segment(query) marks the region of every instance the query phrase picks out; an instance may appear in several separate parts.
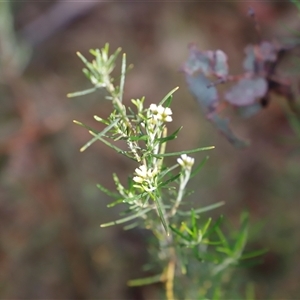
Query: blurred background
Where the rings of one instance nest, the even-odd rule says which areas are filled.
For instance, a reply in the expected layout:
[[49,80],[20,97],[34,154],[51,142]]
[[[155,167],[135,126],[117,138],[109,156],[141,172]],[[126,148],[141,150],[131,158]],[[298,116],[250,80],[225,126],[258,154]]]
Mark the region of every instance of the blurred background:
[[[252,141],[247,149],[237,150],[225,140],[202,115],[199,107],[189,92],[180,68],[188,56],[188,44],[194,42],[203,50],[221,49],[228,55],[231,74],[242,72],[243,50],[247,44],[258,42],[253,22],[247,15],[248,5],[253,6],[265,40],[292,38],[291,28],[299,31],[299,17],[295,6],[287,1],[232,1],[156,2],[146,1],[122,2],[12,1],[0,3],[0,251],[0,299],[157,299],[159,287],[127,288],[126,281],[143,276],[142,265],[148,261],[147,235],[139,230],[123,231],[121,226],[101,229],[98,224],[117,219],[120,208],[106,209],[110,200],[95,187],[98,182],[113,190],[112,172],[117,172],[123,181],[136,166],[100,143],[96,143],[82,154],[78,150],[90,137],[86,131],[71,122],[75,119],[97,128],[93,115],[106,116],[110,113],[110,103],[104,101],[101,92],[76,99],[66,99],[67,93],[89,88],[90,84],[81,73],[83,65],[76,55],[77,50],[89,58],[88,49],[103,47],[107,41],[113,51],[120,46],[127,55],[127,61],[135,66],[128,74],[125,89],[126,101],[144,96],[148,104],[157,102],[174,87],[179,86],[173,101],[174,121],[170,132],[183,124],[180,137],[171,143],[168,150],[173,151],[215,145],[215,150],[194,155],[199,162],[207,153],[211,157],[200,174],[190,185],[196,190],[192,197],[198,206],[225,200],[226,205],[215,211],[215,215],[224,214],[234,226],[238,224],[239,214],[246,209],[250,212],[251,228],[249,249],[270,248],[262,264],[244,271],[245,281],[255,283],[257,299],[298,299],[300,294],[300,242],[299,233],[300,189],[299,184],[300,142],[288,122],[283,99],[274,96],[268,108],[248,120],[232,116],[232,129],[242,137]],[[294,63],[285,69],[286,76],[298,77]]]

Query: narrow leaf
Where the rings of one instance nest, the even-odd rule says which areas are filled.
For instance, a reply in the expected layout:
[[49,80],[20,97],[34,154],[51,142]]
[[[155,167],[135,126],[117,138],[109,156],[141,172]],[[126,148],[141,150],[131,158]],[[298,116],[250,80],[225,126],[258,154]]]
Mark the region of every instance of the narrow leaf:
[[125,230],[130,230],[138,226],[140,224],[138,222],[134,222],[134,223],[127,225],[122,228]]
[[159,184],[158,188],[161,188],[167,185],[172,182],[177,180],[180,176],[180,174],[178,174],[165,181],[160,184]]
[[133,141],[142,141],[140,140],[145,141],[150,137],[147,135],[140,135],[138,136],[132,136],[128,137],[128,139],[126,140]]
[[[229,251],[226,253],[231,253],[232,255],[232,252],[230,248],[230,246],[225,236],[219,227],[217,229],[216,227],[216,232],[218,235],[224,247],[223,248],[227,250],[225,251]],[[219,247],[219,249],[222,249],[222,247]]]
[[102,123],[106,125],[107,125],[111,124],[106,120],[96,115],[94,115],[94,119],[97,121]]
[[119,198],[120,196],[119,194],[112,192],[100,184],[98,184],[95,186],[99,189],[104,193],[110,197],[115,198]]
[[118,56],[122,49],[122,48],[119,47],[115,52],[115,53],[110,56],[107,62],[107,67],[108,65],[111,69],[113,67],[116,60]]
[[156,206],[158,214],[161,220],[163,226],[167,234],[169,235],[168,231],[168,227],[166,219],[164,215],[164,208],[162,206],[161,202],[159,198],[158,197],[155,201]]
[[243,254],[240,258],[242,260],[248,259],[263,255],[269,252],[269,250],[267,249],[259,249],[261,250],[252,251],[248,253]]
[[200,173],[199,172],[203,167],[209,158],[209,156],[206,156],[200,163],[196,168],[194,168],[191,174],[190,178],[193,178],[196,174]]
[[169,98],[173,93],[179,89],[179,87],[177,87],[175,88],[168,93],[159,103],[159,105],[163,105]]
[[218,229],[220,225],[223,221],[224,217],[221,215],[213,225],[206,233],[204,236],[204,237],[208,236],[213,232],[214,232]]
[[156,275],[140,279],[137,279],[128,281],[127,285],[130,286],[138,286],[147,285],[160,282],[162,281],[162,276],[163,275],[159,274],[157,275]]
[[190,242],[190,238],[187,236],[182,232],[175,227],[171,225],[169,226],[172,231],[179,236],[184,240],[188,241],[189,242]]
[[242,223],[238,238],[234,246],[234,250],[233,250],[237,255],[241,255],[241,253],[245,246],[247,240],[248,234],[248,217],[246,214],[242,216]]
[[187,154],[192,153],[203,151],[211,150],[215,148],[214,146],[210,146],[208,147],[196,148],[196,149],[180,151],[181,152],[175,152],[160,154],[153,154],[153,156],[158,158],[172,156],[179,156],[183,154]]
[[177,138],[177,133],[178,135],[179,131],[184,127],[182,126],[178,128],[175,132],[170,135],[166,137],[157,139],[158,142],[160,143],[164,143],[168,141],[173,140]]
[[[224,202],[220,202],[210,205],[207,206],[202,208],[195,209],[194,211],[196,214],[200,214],[204,212],[212,210],[224,205],[226,203]],[[186,212],[178,211],[178,214],[183,216],[187,216],[190,215],[191,212],[189,211]]]
[[91,134],[108,146],[116,151],[121,154],[129,158],[134,160],[135,162],[136,160],[125,152],[125,151],[109,142],[100,136],[99,136],[95,133],[91,131],[90,130],[90,134]]
[[126,55],[124,52],[122,59],[121,74],[120,83],[119,94],[119,98],[120,102],[122,102],[124,90],[125,77],[126,69]]
[[94,92],[98,89],[95,87],[93,88],[91,88],[86,90],[70,93],[68,93],[67,96],[69,98],[81,96],[89,94]]
[[82,152],[86,150],[89,147],[96,141],[100,139],[99,138],[103,136],[113,128],[118,123],[120,119],[115,119],[112,123],[105,128],[105,129],[98,133],[95,133],[93,129],[92,131],[92,135],[94,135],[94,138],[89,141],[82,147],[81,147],[80,151]]
[[112,226],[117,224],[121,224],[132,220],[136,218],[140,217],[144,215],[151,210],[152,210],[152,208],[148,208],[143,210],[142,210],[135,214],[112,222],[101,224],[100,227],[107,227]]
[[202,233],[203,235],[204,236],[208,229],[211,223],[212,219],[213,218],[209,218],[204,225],[202,229]]

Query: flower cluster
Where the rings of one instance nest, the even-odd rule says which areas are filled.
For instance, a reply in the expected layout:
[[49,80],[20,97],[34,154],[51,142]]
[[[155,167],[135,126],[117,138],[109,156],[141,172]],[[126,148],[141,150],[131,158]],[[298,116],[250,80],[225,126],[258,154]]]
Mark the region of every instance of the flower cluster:
[[140,167],[135,169],[135,174],[138,175],[133,177],[133,181],[134,181],[138,184],[137,187],[141,187],[145,190],[147,191],[151,191],[153,190],[155,185],[153,185],[154,181],[155,178],[158,172],[157,168],[152,169],[148,169],[146,165],[141,165]]
[[164,107],[161,105],[151,104],[149,108],[152,114],[152,116],[154,119],[155,120],[163,122],[171,122],[172,120],[172,116],[171,118],[172,112],[172,110],[168,107]]
[[194,158],[190,157],[185,154],[182,154],[180,158],[177,159],[178,164],[182,166],[182,168],[189,170],[191,170],[192,167],[194,163]]

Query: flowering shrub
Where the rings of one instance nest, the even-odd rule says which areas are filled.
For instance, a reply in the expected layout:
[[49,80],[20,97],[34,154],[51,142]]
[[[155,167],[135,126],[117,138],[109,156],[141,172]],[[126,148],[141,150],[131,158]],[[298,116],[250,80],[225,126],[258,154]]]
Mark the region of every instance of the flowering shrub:
[[[241,220],[241,230],[237,233],[229,233],[227,238],[220,228],[222,217],[213,222],[211,217],[206,218],[202,216],[203,213],[221,206],[223,202],[213,204],[209,206],[192,209],[183,209],[182,205],[190,193],[187,189],[188,181],[199,172],[205,163],[205,159],[192,171],[195,161],[189,154],[199,151],[210,150],[215,147],[206,147],[170,153],[166,153],[166,144],[177,137],[181,127],[168,136],[167,123],[172,122],[172,113],[171,106],[173,95],[177,88],[168,93],[158,104],[151,104],[148,108],[144,108],[145,98],[137,99],[131,101],[135,108],[127,107],[122,103],[126,69],[126,55],[122,56],[121,77],[119,86],[114,85],[114,80],[111,76],[120,49],[110,56],[108,43],[103,49],[90,50],[95,59],[91,62],[78,53],[86,68],[82,70],[94,86],[90,89],[80,92],[69,94],[70,97],[84,95],[100,88],[106,89],[108,93],[106,99],[112,102],[113,109],[107,120],[95,115],[95,120],[106,125],[105,129],[99,132],[80,122],[74,121],[79,125],[88,129],[93,138],[81,148],[81,152],[98,140],[104,143],[120,154],[134,160],[138,165],[133,174],[128,176],[128,183],[126,187],[122,185],[117,175],[113,173],[113,177],[116,187],[117,193],[108,190],[99,183],[96,187],[116,200],[108,205],[112,207],[120,203],[127,204],[127,208],[120,219],[100,225],[104,227],[131,222],[125,229],[138,227],[150,230],[157,239],[156,253],[153,258],[154,263],[158,260],[160,266],[158,272],[153,263],[153,271],[159,274],[145,278],[129,281],[129,285],[141,285],[159,282],[164,283],[166,299],[206,299],[213,296],[215,300],[235,296],[222,287],[228,280],[228,268],[237,265],[242,259],[252,257],[248,254],[243,256],[243,251],[247,237],[247,216],[243,214]],[[168,156],[177,156],[177,163],[172,166],[166,166],[163,159]],[[126,141],[129,150],[124,151],[116,146],[113,142],[120,139]],[[181,280],[182,276],[189,278],[188,283],[183,284]],[[196,263],[199,267],[195,268]]]

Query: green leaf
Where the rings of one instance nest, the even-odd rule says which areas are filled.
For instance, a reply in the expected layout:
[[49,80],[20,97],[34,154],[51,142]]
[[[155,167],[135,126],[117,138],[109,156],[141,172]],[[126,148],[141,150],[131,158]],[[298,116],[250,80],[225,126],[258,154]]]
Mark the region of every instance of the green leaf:
[[206,156],[195,169],[194,167],[193,170],[191,173],[190,178],[193,178],[195,175],[199,173],[199,172],[203,167],[208,160],[209,158],[209,156]]
[[79,52],[76,52],[77,55],[82,61],[85,65],[89,64],[88,60]]
[[171,178],[163,182],[158,185],[158,188],[161,188],[167,185],[172,182],[177,180],[180,176],[180,174],[178,174],[171,177]]
[[[200,261],[207,261],[215,263],[219,263],[219,258],[214,254],[207,252],[198,252],[200,251],[196,248],[195,247],[195,252],[194,252],[196,256],[196,258]],[[197,250],[199,251],[196,251]]]
[[202,229],[202,235],[204,236],[208,229],[211,223],[212,219],[213,218],[209,218],[204,225]]
[[176,234],[184,240],[188,241],[189,243],[190,241],[190,237],[185,235],[185,234],[176,228],[175,226],[169,225],[169,228]]
[[173,140],[177,138],[177,133],[178,135],[179,131],[184,127],[182,126],[178,128],[175,132],[170,135],[166,137],[157,139],[156,141],[160,143],[164,143],[168,141]]
[[240,256],[245,246],[247,240],[248,234],[248,214],[244,213],[246,214],[242,214],[242,223],[238,238],[234,246],[234,247],[233,251],[237,254],[236,255]]
[[124,90],[125,76],[126,70],[126,55],[124,52],[122,59],[121,73],[120,84],[119,97],[121,103],[122,101]]
[[91,131],[93,132],[94,138],[89,141],[82,147],[81,147],[80,151],[82,152],[86,150],[89,147],[95,142],[98,140],[108,132],[114,127],[115,127],[117,123],[118,123],[120,119],[115,119],[114,121],[103,130],[100,132],[95,133],[95,131],[93,129],[89,131]]
[[171,97],[173,93],[179,89],[179,87],[177,87],[175,88],[168,93],[159,103],[159,105],[163,105],[166,101],[171,101],[169,98]]
[[113,66],[118,56],[122,49],[120,46],[109,58],[107,62],[107,64],[109,67]]
[[216,249],[217,251],[225,254],[229,256],[232,256],[232,251],[230,249],[222,247],[217,247]]
[[194,238],[196,238],[197,234],[198,236],[198,231],[199,231],[197,227],[197,217],[195,213],[194,209],[191,209],[191,213],[192,227],[192,233]]
[[126,203],[130,203],[143,197],[141,196],[143,195],[136,195],[132,197],[127,197],[123,199],[124,204],[126,201]]
[[124,203],[123,198],[120,198],[115,201],[107,205],[108,208],[114,207],[116,205],[122,203]]
[[135,161],[136,161],[135,159],[126,153],[127,152],[109,142],[104,139],[100,136],[99,136],[95,133],[91,131],[90,132],[90,133],[105,144],[116,151],[117,152]]
[[125,230],[130,230],[138,226],[140,224],[138,222],[134,222],[134,223],[127,225],[122,228]]
[[132,220],[136,218],[138,218],[144,215],[149,212],[153,208],[147,208],[143,210],[142,210],[137,213],[124,218],[120,219],[119,220],[107,223],[101,224],[100,227],[107,227],[115,225],[124,223]]
[[[87,60],[80,52],[77,52],[77,54],[79,57],[83,62],[89,70],[91,74],[93,74],[95,78],[98,78],[99,76],[99,74],[95,69],[94,65]],[[85,75],[88,75],[86,74],[88,73],[84,72]],[[88,77],[90,77],[89,75]]]
[[103,192],[110,197],[115,198],[119,198],[120,196],[119,194],[112,192],[111,191],[107,189],[103,186],[100,184],[98,184],[95,186]]
[[214,146],[210,146],[208,147],[196,148],[196,149],[180,151],[181,152],[176,152],[160,154],[153,154],[153,156],[158,158],[172,156],[179,156],[183,154],[187,154],[192,153],[203,151],[211,150],[215,148]]
[[129,155],[123,150],[122,149],[117,147],[104,139],[100,136],[97,135],[100,133],[90,127],[78,121],[74,120],[73,121],[74,123],[83,127],[89,130],[89,133],[94,136],[108,146],[112,148],[119,153],[135,161],[137,161],[134,158]]
[[177,163],[176,165],[171,166],[173,167],[166,168],[161,171],[158,176],[159,176],[159,180],[160,179],[164,177],[168,174],[170,174],[171,178],[173,176],[171,172],[172,171],[177,168],[178,168],[178,167]]
[[224,247],[224,249],[228,249],[228,252],[229,250],[231,254],[232,252],[230,248],[230,246],[225,236],[219,227],[217,229],[216,227],[216,232],[218,235]]
[[94,92],[98,89],[95,87],[93,88],[91,88],[86,90],[70,93],[68,93],[67,96],[69,98],[81,96],[89,94]]
[[222,242],[220,241],[216,241],[206,240],[208,239],[205,240],[204,238],[203,242],[204,244],[214,246],[218,246],[222,244]]
[[108,126],[110,123],[110,122],[96,115],[94,115],[94,119],[97,121],[102,123]]
[[244,260],[246,261],[242,260],[243,261],[239,260],[239,262],[238,267],[241,268],[251,268],[255,266],[258,266],[264,263],[264,260],[260,258],[255,258],[257,259],[249,260]]
[[148,140],[149,136],[148,138],[148,135],[141,135],[139,136],[132,136],[128,137],[128,139],[126,140],[131,141],[144,141]]
[[185,222],[182,222],[182,225],[181,225],[184,230],[192,237],[193,235],[193,231],[187,226]]
[[105,43],[105,46],[101,49],[101,53],[98,49],[99,53],[99,55],[100,55],[104,63],[106,63],[108,59],[109,47],[109,43]]
[[92,81],[92,77],[95,78],[95,75],[92,74],[91,71],[86,68],[83,68],[82,71],[85,76],[91,81]]
[[221,215],[213,225],[206,233],[203,237],[207,237],[208,236],[212,233],[216,231],[220,226],[224,219],[225,218]]
[[135,182],[133,181],[132,177],[129,176],[127,179],[128,190],[131,191],[133,190],[133,186]]
[[173,95],[169,96],[169,97],[165,102],[165,107],[170,107],[173,99]]
[[261,250],[252,251],[248,253],[244,253],[246,254],[241,255],[240,259],[243,260],[244,260],[252,258],[263,255],[269,252],[269,250],[267,249],[259,249]]
[[232,265],[235,265],[236,264],[236,260],[235,259],[231,257],[229,257],[225,258],[221,263],[218,263],[214,269],[213,268],[212,275],[215,276],[219,273],[221,272],[228,267]]
[[157,275],[156,275],[140,279],[137,279],[128,281],[127,285],[130,286],[138,286],[147,285],[155,283],[161,282],[162,276],[163,275],[159,274]]
[[[205,206],[207,207],[199,208],[194,210],[195,213],[198,214],[215,209],[219,207],[224,205],[226,203],[224,202],[219,202],[211,205]],[[191,212],[190,211],[182,212],[183,211],[178,211],[178,214],[183,216],[187,216],[190,215]]]
[[168,227],[166,217],[165,219],[164,213],[164,209],[161,203],[160,198],[156,198],[155,201],[156,206],[158,214],[161,220],[163,226],[167,234],[168,236],[169,234]]

